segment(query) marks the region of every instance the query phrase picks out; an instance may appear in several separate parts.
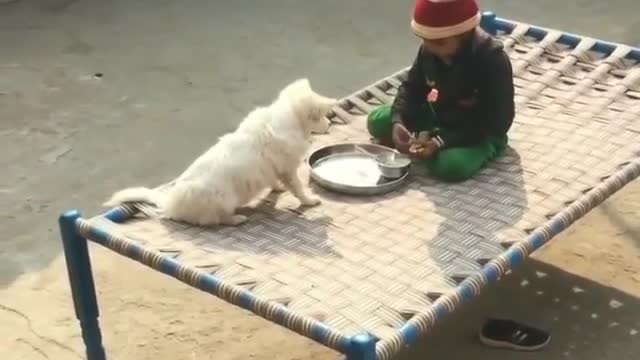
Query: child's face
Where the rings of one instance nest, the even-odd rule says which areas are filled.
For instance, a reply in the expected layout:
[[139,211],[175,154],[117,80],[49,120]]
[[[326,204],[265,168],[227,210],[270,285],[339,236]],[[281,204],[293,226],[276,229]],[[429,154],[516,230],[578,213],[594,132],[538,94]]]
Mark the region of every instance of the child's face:
[[459,51],[462,46],[465,36],[464,34],[456,36],[433,40],[423,39],[423,43],[427,50],[433,54],[441,58],[447,59],[451,58]]

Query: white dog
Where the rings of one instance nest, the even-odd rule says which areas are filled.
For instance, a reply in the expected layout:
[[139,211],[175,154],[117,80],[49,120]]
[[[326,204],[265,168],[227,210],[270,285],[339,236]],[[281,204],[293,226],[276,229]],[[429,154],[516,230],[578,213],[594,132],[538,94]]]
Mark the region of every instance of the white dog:
[[319,205],[320,199],[307,191],[297,171],[310,145],[312,133],[327,133],[330,123],[325,115],[337,103],[336,99],[323,96],[313,91],[307,79],[299,79],[285,87],[274,102],[267,106],[254,109],[243,121],[234,132],[222,136],[217,143],[193,162],[176,180],[173,186],[162,193],[146,187],[134,187],[117,192],[103,205],[109,207],[129,202],[145,202],[153,204],[159,208],[162,217],[203,226],[223,224],[235,226],[245,222],[248,217],[235,213],[238,208],[244,206],[266,189],[278,191],[288,190],[305,206]]

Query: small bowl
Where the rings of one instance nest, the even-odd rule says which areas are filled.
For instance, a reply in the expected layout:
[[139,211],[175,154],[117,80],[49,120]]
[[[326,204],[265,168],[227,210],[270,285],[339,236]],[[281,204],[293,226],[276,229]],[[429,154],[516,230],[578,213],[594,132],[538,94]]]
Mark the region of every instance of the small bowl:
[[399,153],[384,153],[379,155],[375,157],[378,167],[381,172],[383,177],[390,179],[396,179],[402,177],[408,170],[411,164],[411,160],[406,156]]

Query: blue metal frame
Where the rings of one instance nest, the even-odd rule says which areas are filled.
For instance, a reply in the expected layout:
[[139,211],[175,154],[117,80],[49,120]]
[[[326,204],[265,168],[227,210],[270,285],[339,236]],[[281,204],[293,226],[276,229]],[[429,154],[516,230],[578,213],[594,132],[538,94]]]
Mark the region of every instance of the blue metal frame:
[[[132,243],[115,251],[144,265],[151,266],[144,260],[153,258],[154,265],[153,269],[159,272],[177,279],[195,288],[224,299],[229,303],[262,316],[256,309],[260,300],[252,293],[246,289],[238,288],[238,297],[234,300],[226,299],[220,295],[229,287],[224,280],[214,275],[203,273],[198,274],[197,280],[185,281],[185,275],[181,272],[182,264],[171,257],[146,249],[141,245]],[[362,341],[356,341],[355,345],[350,337],[344,336],[339,341],[334,338],[335,332],[323,323],[315,322],[305,336],[323,345],[329,345],[340,352],[348,353],[353,346],[357,346]],[[96,243],[113,250],[110,234],[102,228],[88,224],[84,219],[80,219],[83,234]],[[268,320],[285,327],[287,326],[291,312],[284,308],[280,308],[269,313]],[[121,208],[115,208],[102,216],[116,223],[125,221],[132,216]]]
[[[59,218],[59,223],[76,316],[81,325],[83,338],[87,351],[87,360],[106,360],[106,355],[102,343],[102,337],[98,321],[99,315],[97,299],[88,249],[88,241],[78,233],[77,223],[83,219],[78,211],[72,210],[62,214]],[[367,333],[348,337],[346,343],[342,343],[340,347],[346,356],[348,360],[375,360],[375,349],[376,339]],[[197,288],[215,294],[215,289],[219,288],[223,280],[211,275],[202,276],[200,283]],[[101,216],[116,223],[121,223],[130,219],[132,215],[120,208],[114,208]],[[162,265],[158,271],[177,278],[179,265],[175,260],[167,257],[162,261]],[[107,242],[108,234],[96,227],[92,227],[88,229],[90,240],[103,245]],[[324,326],[317,326],[308,337],[322,344],[328,339],[328,328]],[[248,293],[240,298],[240,303],[234,304],[252,312],[255,298],[252,294]],[[132,245],[131,250],[135,256],[130,256],[136,260],[141,260],[142,254],[142,247]],[[285,317],[283,313],[275,322],[284,326]]]
[[351,337],[350,345],[348,350],[346,354],[347,360],[376,360],[376,342],[374,338],[368,334],[359,334]]
[[61,215],[58,220],[73,300],[76,317],[80,322],[83,340],[86,347],[87,360],[106,360],[105,351],[102,344],[102,336],[98,321],[99,311],[88,248],[88,241],[79,235],[76,226],[76,221],[81,217],[78,211],[72,210]]
[[[518,25],[514,21],[498,17],[492,12],[484,12],[482,16],[481,25],[486,31],[494,35],[501,30],[510,32]],[[596,42],[591,51],[609,55],[617,48],[622,45],[611,42],[600,40],[596,40]],[[562,36],[557,41],[558,43],[569,46],[573,48],[577,46],[584,37],[580,35],[567,32],[563,32]],[[537,39],[542,39],[548,34],[548,30],[541,27],[531,25],[526,35],[530,36]],[[640,48],[633,47],[626,58],[640,62]]]
[[[106,360],[98,318],[99,313],[87,242],[78,232],[77,224],[81,217],[79,211],[71,210],[61,215],[58,220],[76,316],[80,323],[88,360]],[[367,333],[348,337],[347,344],[342,344],[347,360],[376,360],[376,339]],[[511,32],[518,23],[500,18],[491,12],[485,12],[482,17],[481,26],[487,31],[495,35],[499,31]],[[103,217],[116,223],[125,222],[131,217],[130,213],[119,207],[104,213]],[[415,325],[405,325],[400,330],[405,344],[410,345],[418,342],[418,330]],[[621,45],[598,40],[591,50],[608,55]],[[579,35],[564,33],[557,42],[574,47],[583,39]],[[526,34],[541,40],[549,31],[543,28],[532,26]],[[309,337],[321,343],[326,336],[326,328],[318,328]],[[490,282],[495,282],[497,278],[494,267],[483,268],[483,274]],[[444,317],[450,311],[440,303],[435,309],[437,319]],[[106,235],[98,229],[92,229],[96,239],[89,239],[99,243],[105,241]],[[640,49],[631,49],[627,58],[640,62]],[[221,280],[213,276],[202,279],[213,289]],[[251,310],[252,298],[244,296],[239,306]],[[167,263],[166,269],[161,271],[175,277],[175,264]],[[470,300],[473,296],[471,287],[463,289],[464,300]],[[517,265],[522,259],[514,252],[511,261]],[[538,245],[543,241],[536,238],[534,243]],[[559,230],[556,221],[553,225],[554,230]]]

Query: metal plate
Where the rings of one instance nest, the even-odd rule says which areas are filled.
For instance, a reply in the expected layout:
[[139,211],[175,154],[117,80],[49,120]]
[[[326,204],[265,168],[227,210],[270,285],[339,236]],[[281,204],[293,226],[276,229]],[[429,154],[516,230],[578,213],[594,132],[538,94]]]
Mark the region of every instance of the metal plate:
[[365,144],[343,143],[328,146],[318,149],[309,156],[308,162],[311,168],[311,179],[323,187],[340,193],[354,195],[377,195],[391,191],[402,185],[408,175],[407,171],[402,177],[395,179],[388,179],[383,177],[374,156],[384,153],[397,153],[397,151],[386,147],[374,144]]

